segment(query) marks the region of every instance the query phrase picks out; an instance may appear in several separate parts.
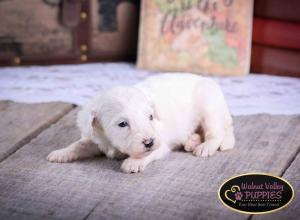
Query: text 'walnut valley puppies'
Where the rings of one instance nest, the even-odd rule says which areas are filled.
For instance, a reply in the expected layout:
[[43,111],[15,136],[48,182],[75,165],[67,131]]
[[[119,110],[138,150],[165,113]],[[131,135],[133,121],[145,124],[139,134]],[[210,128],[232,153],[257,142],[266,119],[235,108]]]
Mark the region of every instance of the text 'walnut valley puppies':
[[[47,159],[52,162],[68,162],[104,153],[109,158],[122,158],[127,157],[122,164],[121,169],[126,172],[142,172],[150,162],[161,158],[171,151],[184,146],[185,151],[191,151],[194,155],[206,157],[213,155],[218,149],[222,150],[233,149],[235,141],[232,124],[232,119],[220,88],[213,80],[190,74],[161,74],[149,78],[133,86],[116,87],[100,94],[90,101],[78,114],[77,124],[81,131],[81,138],[64,149],[54,151],[48,155]],[[200,125],[203,130],[205,142],[201,143],[200,135],[195,132]]]

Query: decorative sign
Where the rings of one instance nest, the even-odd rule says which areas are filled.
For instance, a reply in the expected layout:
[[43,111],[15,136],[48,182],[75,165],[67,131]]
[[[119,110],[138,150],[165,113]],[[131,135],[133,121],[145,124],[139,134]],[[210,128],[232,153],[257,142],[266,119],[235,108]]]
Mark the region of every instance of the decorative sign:
[[294,191],[290,183],[282,178],[268,174],[258,173],[250,173],[234,177],[230,179],[223,183],[219,190],[219,197],[223,204],[229,208],[239,212],[250,214],[258,214],[269,213],[277,211],[287,206],[293,199],[294,195]]
[[253,0],[144,0],[142,3],[142,8],[140,25],[138,63],[138,67],[155,70],[170,71],[184,71],[218,75],[243,75],[249,73],[250,60],[253,8]]

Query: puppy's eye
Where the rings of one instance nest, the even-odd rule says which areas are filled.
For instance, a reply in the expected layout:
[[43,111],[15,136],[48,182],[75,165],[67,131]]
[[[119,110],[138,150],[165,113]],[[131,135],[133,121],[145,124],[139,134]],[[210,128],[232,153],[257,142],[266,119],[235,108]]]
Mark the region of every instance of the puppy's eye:
[[128,122],[124,121],[120,123],[117,125],[120,127],[127,127],[128,126]]
[[149,118],[151,120],[153,120],[153,115],[150,115]]

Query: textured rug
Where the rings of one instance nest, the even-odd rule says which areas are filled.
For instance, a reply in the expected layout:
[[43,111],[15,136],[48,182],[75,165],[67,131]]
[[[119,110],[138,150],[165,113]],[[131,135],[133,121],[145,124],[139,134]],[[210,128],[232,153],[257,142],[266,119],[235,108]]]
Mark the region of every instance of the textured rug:
[[[52,66],[39,66],[8,68],[0,68],[0,99],[9,99],[21,102],[38,102],[61,101],[82,105],[91,97],[97,93],[113,86],[120,85],[129,85],[137,82],[151,75],[158,73],[136,69],[135,65],[127,63],[99,63],[95,64],[70,65]],[[245,115],[261,113],[280,114],[300,114],[300,79],[288,77],[280,77],[265,75],[250,74],[245,77],[214,77],[220,84],[224,92],[227,101],[231,110],[234,115]]]

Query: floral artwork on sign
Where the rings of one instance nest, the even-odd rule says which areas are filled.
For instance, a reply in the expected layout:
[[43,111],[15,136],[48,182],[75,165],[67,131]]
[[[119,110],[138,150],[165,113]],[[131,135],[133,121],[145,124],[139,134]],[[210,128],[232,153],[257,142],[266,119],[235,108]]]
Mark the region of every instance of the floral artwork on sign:
[[243,75],[249,72],[251,43],[253,2],[252,0],[143,0],[142,6],[139,42],[138,67],[148,69],[166,71],[183,71],[207,74],[220,75]]

